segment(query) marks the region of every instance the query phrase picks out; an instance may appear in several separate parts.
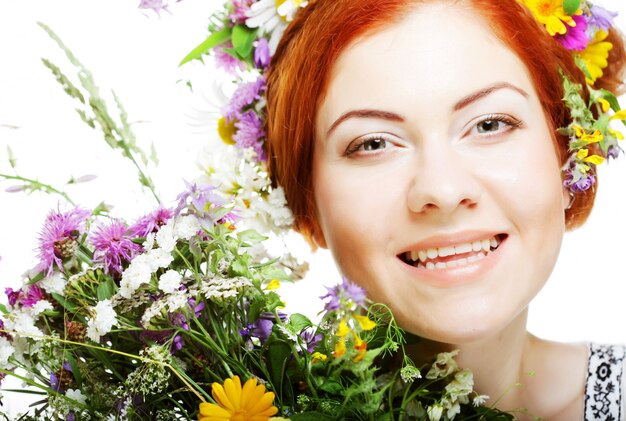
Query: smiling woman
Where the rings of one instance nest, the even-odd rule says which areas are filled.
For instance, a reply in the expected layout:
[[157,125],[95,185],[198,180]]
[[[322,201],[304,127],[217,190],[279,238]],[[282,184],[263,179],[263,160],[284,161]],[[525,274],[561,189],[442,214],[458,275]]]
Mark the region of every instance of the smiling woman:
[[[418,362],[437,351],[460,349],[459,364],[473,370],[477,392],[500,397],[509,386],[522,381],[528,388],[505,393],[496,405],[503,409],[527,408],[530,414],[554,420],[599,419],[610,412],[618,420],[624,403],[617,373],[622,370],[625,349],[620,346],[598,350],[586,344],[566,344],[539,339],[527,332],[528,307],[553,272],[566,228],[573,228],[586,221],[596,196],[591,165],[601,163],[600,150],[610,157],[612,145],[590,146],[570,141],[585,136],[574,101],[596,101],[602,94],[590,87],[577,97],[571,83],[615,90],[621,86],[625,54],[621,37],[612,29],[607,40],[613,45],[603,77],[598,78],[593,62],[585,62],[587,74],[578,69],[567,42],[556,42],[538,22],[562,34],[580,17],[549,12],[558,2],[526,1],[529,10],[516,1],[370,1],[360,2],[314,2],[296,17],[279,45],[268,78],[268,142],[271,169],[276,182],[284,187],[299,229],[318,245],[330,250],[342,273],[361,284],[373,299],[390,305],[402,327],[422,338],[411,351]],[[593,371],[599,354],[612,361],[614,381],[602,394],[592,392],[604,387]],[[597,46],[607,35],[595,28]],[[578,63],[585,60],[584,54],[575,49]],[[608,109],[593,108],[596,118]],[[293,95],[306,85],[307,95]],[[616,132],[605,132],[607,142]]]

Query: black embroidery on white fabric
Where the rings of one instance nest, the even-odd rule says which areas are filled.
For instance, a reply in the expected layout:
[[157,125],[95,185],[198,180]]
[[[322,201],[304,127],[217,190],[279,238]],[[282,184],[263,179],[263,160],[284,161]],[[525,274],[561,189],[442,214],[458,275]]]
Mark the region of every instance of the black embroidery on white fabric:
[[623,366],[626,350],[624,346],[590,344],[587,380],[585,395],[585,421],[622,421],[622,377]]

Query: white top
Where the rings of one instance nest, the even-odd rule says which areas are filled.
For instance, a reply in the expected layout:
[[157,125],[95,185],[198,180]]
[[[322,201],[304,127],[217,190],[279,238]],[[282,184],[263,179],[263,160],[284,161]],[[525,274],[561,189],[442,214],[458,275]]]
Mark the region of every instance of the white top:
[[626,347],[619,345],[609,345],[589,344],[589,352],[588,371],[586,384],[584,421],[626,421]]

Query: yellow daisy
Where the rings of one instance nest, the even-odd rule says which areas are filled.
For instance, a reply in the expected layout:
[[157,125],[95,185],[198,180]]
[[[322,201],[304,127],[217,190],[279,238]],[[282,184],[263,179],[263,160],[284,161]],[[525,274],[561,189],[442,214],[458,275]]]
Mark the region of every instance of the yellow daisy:
[[587,77],[587,83],[592,86],[598,78],[602,77],[603,73],[603,69],[607,67],[608,63],[608,55],[613,46],[611,42],[603,41],[608,37],[608,33],[600,29],[596,34],[593,39],[582,52],[577,52],[575,55],[581,59],[584,63],[588,74]]
[[257,385],[257,379],[253,378],[249,379],[242,388],[240,380],[238,376],[233,376],[232,378],[226,379],[223,386],[218,383],[213,383],[212,388],[212,395],[218,404],[208,403],[200,403],[199,421],[265,421],[269,420],[271,416],[277,413],[278,409],[272,405],[275,397],[274,393],[266,392],[265,385]]
[[[576,24],[572,17],[566,14],[563,9],[563,4],[562,0],[524,0],[524,4],[529,8],[539,22],[545,26],[549,34],[553,36],[556,34],[564,35],[567,31],[565,24],[571,27],[575,27]],[[575,14],[581,14],[582,10],[578,10]]]

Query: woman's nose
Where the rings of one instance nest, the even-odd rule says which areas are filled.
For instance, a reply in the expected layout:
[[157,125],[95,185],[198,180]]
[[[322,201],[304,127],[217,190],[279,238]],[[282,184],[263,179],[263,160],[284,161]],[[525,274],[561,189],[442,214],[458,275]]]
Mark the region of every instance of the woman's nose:
[[473,163],[469,156],[465,156],[462,152],[456,150],[447,142],[433,150],[427,151],[419,158],[413,173],[407,196],[408,208],[414,213],[436,214],[445,215],[450,214],[461,208],[471,209],[480,201],[482,188],[476,176],[477,167]]

